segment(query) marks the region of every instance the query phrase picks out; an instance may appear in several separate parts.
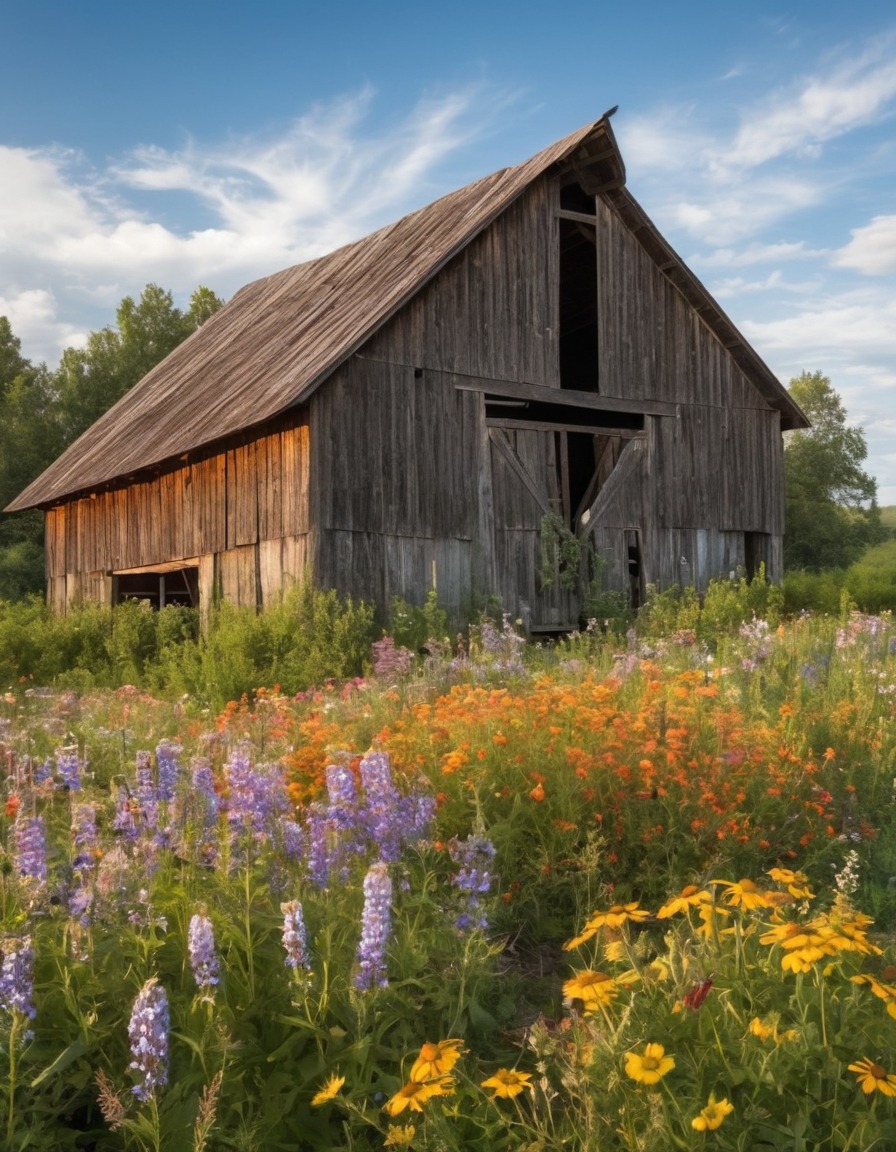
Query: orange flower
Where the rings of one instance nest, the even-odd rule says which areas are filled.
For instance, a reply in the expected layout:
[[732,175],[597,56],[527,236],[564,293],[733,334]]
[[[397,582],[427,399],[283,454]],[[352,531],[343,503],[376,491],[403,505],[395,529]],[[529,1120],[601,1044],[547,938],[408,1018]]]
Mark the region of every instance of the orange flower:
[[544,801],[546,794],[543,785],[539,782],[529,793],[529,797],[538,803],[540,803]]

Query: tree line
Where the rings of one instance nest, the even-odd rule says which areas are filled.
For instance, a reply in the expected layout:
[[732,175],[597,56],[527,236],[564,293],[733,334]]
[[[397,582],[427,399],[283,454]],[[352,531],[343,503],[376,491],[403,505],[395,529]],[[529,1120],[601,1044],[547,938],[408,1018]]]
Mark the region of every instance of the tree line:
[[[36,365],[25,358],[7,317],[0,315],[0,510],[10,502],[131,387],[224,304],[213,291],[200,285],[192,295],[186,311],[175,306],[172,293],[150,283],[136,301],[128,295],[117,308],[115,325],[90,334],[83,348],[66,348],[55,371],[43,363]],[[13,600],[44,591],[43,513],[34,510],[0,516],[0,599]]]
[[[84,348],[66,348],[55,371],[27,360],[7,318],[0,315],[0,509],[10,502],[134,384],[223,305],[209,288],[197,287],[185,311],[175,307],[171,293],[149,283],[137,301],[126,296],[117,308],[115,325],[90,334]],[[789,391],[811,421],[811,429],[787,433],[784,452],[786,487],[785,567],[818,571],[848,567],[889,534],[881,522],[876,480],[862,468],[868,452],[863,429],[849,425],[843,402],[826,375],[816,370],[790,380]],[[44,590],[43,514],[34,510],[0,517],[0,599],[15,600]]]

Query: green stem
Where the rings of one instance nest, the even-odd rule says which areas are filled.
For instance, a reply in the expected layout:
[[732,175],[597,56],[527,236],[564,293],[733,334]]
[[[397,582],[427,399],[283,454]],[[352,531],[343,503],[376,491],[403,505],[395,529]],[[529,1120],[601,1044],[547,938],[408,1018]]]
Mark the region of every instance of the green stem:
[[247,974],[250,1002],[255,1000],[255,989],[254,960],[252,942],[251,904],[251,888],[250,865],[247,861],[244,871],[244,893],[245,897],[244,918],[244,929],[247,958]]
[[7,1121],[5,1147],[12,1150],[15,1121],[15,1099],[17,1066],[18,1034],[20,1029],[21,1015],[17,1010],[12,1012],[12,1023],[9,1036],[9,1074],[8,1078],[9,1090],[9,1101]]

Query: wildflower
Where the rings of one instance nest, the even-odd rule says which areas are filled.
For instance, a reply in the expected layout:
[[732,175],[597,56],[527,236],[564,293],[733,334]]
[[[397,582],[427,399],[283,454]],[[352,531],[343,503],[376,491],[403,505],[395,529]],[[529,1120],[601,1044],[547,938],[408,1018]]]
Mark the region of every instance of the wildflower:
[[784,1041],[791,1041],[797,1038],[797,1030],[791,1029],[783,1031],[779,1030],[777,1018],[773,1018],[772,1023],[767,1023],[756,1016],[750,1022],[748,1032],[762,1040],[772,1039],[776,1045]]
[[565,982],[563,986],[564,996],[582,1001],[586,1010],[609,1006],[621,989],[617,980],[599,971],[585,970],[574,973],[573,977]]
[[112,1082],[106,1073],[101,1069],[96,1071],[95,1078],[99,1090],[98,1097],[98,1103],[104,1119],[112,1132],[117,1131],[123,1123],[127,1115],[125,1107]]
[[281,903],[280,908],[283,915],[282,941],[286,952],[286,958],[284,962],[287,967],[310,969],[307,944],[307,934],[303,916],[302,905],[297,901]]
[[147,1102],[153,1098],[157,1089],[167,1084],[169,1013],[167,996],[163,987],[155,978],[151,978],[143,986],[134,1003],[128,1027],[128,1033],[133,1059],[128,1067],[138,1075],[140,1081],[131,1089],[141,1102]]
[[857,1074],[858,1082],[866,1094],[871,1094],[876,1090],[889,1097],[896,1096],[896,1075],[890,1073],[882,1065],[867,1058],[865,1058],[848,1066],[849,1070]]
[[56,767],[61,780],[61,786],[71,792],[80,790],[81,786],[80,772],[82,765],[78,757],[77,748],[63,748],[56,753]]
[[716,1100],[714,1094],[710,1094],[708,1103],[692,1121],[692,1128],[698,1131],[705,1131],[718,1129],[724,1121],[725,1117],[734,1111],[733,1105],[726,1099]]
[[410,1077],[411,1081],[424,1081],[436,1078],[449,1072],[457,1062],[462,1054],[462,1039],[449,1039],[435,1043],[427,1042],[421,1048],[420,1053],[411,1068]]
[[334,1074],[330,1076],[324,1085],[313,1097],[311,1101],[311,1106],[320,1106],[334,1099],[346,1081],[344,1076],[338,1076]]
[[896,1018],[896,986],[884,982],[869,974],[859,974],[851,977],[851,981],[856,984],[866,984],[870,987],[873,994],[885,1002],[887,1013],[892,1017]]
[[423,1106],[427,1100],[437,1096],[444,1096],[454,1094],[455,1082],[452,1076],[441,1076],[424,1082],[412,1080],[405,1084],[384,1106],[385,1110],[392,1116],[396,1116],[408,1108],[414,1111],[423,1112]]
[[761,889],[751,879],[742,879],[735,882],[724,880],[714,880],[709,883],[725,885],[724,897],[727,904],[733,907],[739,907],[745,910],[772,906],[767,893]]
[[416,1128],[412,1125],[398,1126],[400,1125],[387,1125],[387,1132],[383,1147],[409,1147],[413,1142],[416,1132]]
[[179,744],[166,740],[159,743],[156,748],[156,757],[158,769],[158,800],[169,804],[175,797],[177,784],[181,769],[179,757],[183,749]]
[[690,908],[711,901],[711,896],[709,892],[701,889],[696,885],[687,885],[678,895],[661,907],[657,914],[657,919],[668,918],[683,912],[687,912]]
[[698,984],[693,986],[682,998],[683,1005],[694,1011],[698,1011],[712,987],[713,983],[711,976]]
[[[34,964],[34,956],[30,935],[19,939],[7,938],[2,941],[2,964],[0,964],[0,1010],[10,1014],[20,1013],[29,1019],[34,1019],[36,1012],[33,1002],[34,980],[33,972]],[[30,1040],[31,1034],[28,1030],[21,1038]]]
[[390,929],[392,893],[392,884],[386,864],[381,862],[373,864],[365,877],[363,885],[365,899],[363,908],[361,938],[358,950],[358,971],[355,977],[355,984],[362,992],[376,986],[387,987],[385,955]]
[[487,921],[480,911],[480,896],[488,893],[492,882],[490,866],[495,853],[495,848],[491,841],[484,837],[472,835],[462,842],[455,837],[448,843],[448,851],[452,861],[461,866],[451,883],[464,894],[464,907],[455,924],[462,932],[487,927]]
[[643,1054],[632,1052],[625,1054],[625,1071],[628,1076],[638,1082],[653,1086],[676,1065],[673,1056],[666,1056],[664,1046],[654,1043],[648,1043],[645,1047]]
[[808,879],[804,872],[775,867],[767,871],[767,875],[777,882],[785,886],[790,895],[797,899],[811,899],[814,895],[808,885]]
[[512,1069],[500,1068],[492,1076],[481,1082],[481,1087],[491,1090],[495,1099],[511,1099],[527,1089],[532,1078],[532,1074]]
[[401,819],[400,795],[393,782],[388,754],[381,752],[371,752],[361,760],[360,771],[364,792],[363,819],[367,834],[378,850],[378,858],[386,862],[396,862],[400,856],[403,842]]
[[209,996],[211,990],[219,981],[219,962],[216,954],[213,927],[210,920],[205,915],[195,914],[191,919],[188,932],[188,946],[191,966],[198,988]]
[[564,950],[573,950],[594,936],[600,928],[618,929],[628,922],[636,922],[648,919],[651,914],[647,911],[639,908],[638,901],[624,904],[618,904],[605,911],[596,911],[589,917],[581,934],[564,944]]
[[23,816],[21,810],[15,820],[15,842],[14,857],[16,869],[20,876],[42,886],[47,878],[46,841],[43,816]]

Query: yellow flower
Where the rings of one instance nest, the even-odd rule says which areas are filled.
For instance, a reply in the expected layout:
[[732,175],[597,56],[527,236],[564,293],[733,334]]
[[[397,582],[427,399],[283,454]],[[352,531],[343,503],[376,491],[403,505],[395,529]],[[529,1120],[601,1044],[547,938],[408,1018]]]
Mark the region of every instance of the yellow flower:
[[879,980],[874,976],[862,974],[851,977],[852,982],[858,984],[867,984],[871,989],[874,995],[883,1000],[886,1004],[887,1013],[896,1019],[896,987]]
[[425,1082],[409,1081],[385,1104],[385,1109],[391,1116],[397,1116],[407,1108],[422,1113],[424,1103],[432,1097],[449,1095],[454,1092],[455,1082],[452,1076],[442,1076]]
[[691,1123],[693,1128],[698,1131],[714,1130],[719,1128],[727,1115],[734,1111],[733,1105],[726,1099],[716,1101],[714,1094],[710,1094],[707,1105],[702,1109],[698,1116],[693,1119]]
[[896,1096],[896,1075],[889,1073],[882,1065],[866,1058],[848,1066],[849,1070],[857,1073],[858,1081],[866,1094],[878,1091],[887,1096],[891,1097]]
[[511,1069],[501,1068],[492,1076],[480,1083],[481,1087],[492,1090],[494,1098],[503,1098],[507,1099],[515,1097],[527,1088],[532,1077],[532,1074]]
[[696,928],[697,934],[707,940],[711,940],[716,930],[722,935],[732,932],[734,930],[721,928],[724,918],[731,915],[730,910],[708,903],[699,905],[698,911],[702,924]]
[[788,1041],[796,1039],[797,1033],[793,1028],[780,1033],[778,1026],[778,1022],[775,1017],[773,1024],[768,1024],[757,1017],[751,1020],[749,1026],[749,1033],[763,1040],[773,1039],[777,1045],[783,1040]]
[[682,912],[686,912],[692,907],[711,901],[710,892],[700,889],[695,885],[687,885],[678,895],[661,907],[657,914],[658,919],[668,918]]
[[317,1092],[311,1101],[311,1106],[319,1106],[333,1099],[339,1092],[345,1082],[345,1077],[331,1075],[321,1090]]
[[419,1082],[427,1081],[450,1072],[459,1059],[462,1053],[462,1040],[456,1039],[450,1039],[434,1043],[428,1042],[423,1045],[417,1058],[412,1066],[409,1080]]
[[610,940],[605,943],[604,948],[604,958],[611,963],[623,960],[626,956],[625,943],[621,940]]
[[780,884],[786,887],[790,895],[797,899],[812,899],[815,895],[808,886],[808,877],[801,871],[797,871],[776,867],[767,871],[767,875]]
[[675,1061],[673,1057],[665,1055],[664,1046],[654,1043],[647,1043],[642,1056],[632,1051],[625,1056],[625,1071],[628,1076],[638,1082],[651,1085],[658,1083],[661,1078],[674,1067]]
[[651,914],[647,911],[639,908],[638,902],[631,902],[624,904],[613,905],[610,909],[603,911],[595,911],[587,921],[581,934],[563,945],[565,950],[573,950],[595,935],[600,928],[620,929],[627,921],[637,922],[648,919]]
[[565,982],[563,986],[564,995],[571,999],[577,999],[582,1001],[586,1009],[609,1005],[621,989],[616,980],[602,972],[587,970],[575,972],[573,977]]
[[386,1138],[383,1147],[406,1147],[410,1146],[416,1133],[416,1129],[413,1125],[399,1126],[389,1124],[387,1130]]
[[761,889],[751,880],[746,878],[735,882],[724,880],[714,880],[709,883],[725,885],[724,897],[727,904],[733,907],[740,907],[746,910],[771,906],[773,902],[767,893]]

